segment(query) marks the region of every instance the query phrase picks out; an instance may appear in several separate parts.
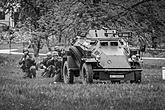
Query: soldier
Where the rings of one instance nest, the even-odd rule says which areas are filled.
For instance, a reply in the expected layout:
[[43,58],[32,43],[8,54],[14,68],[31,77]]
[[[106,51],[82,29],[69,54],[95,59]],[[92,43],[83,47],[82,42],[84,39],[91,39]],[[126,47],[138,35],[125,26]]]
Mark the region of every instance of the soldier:
[[61,54],[61,48],[60,50],[59,46],[55,46],[53,52],[58,52],[59,57]]
[[60,52],[60,55],[58,56],[63,57],[65,54],[65,49],[63,47]]
[[58,80],[60,75],[61,67],[61,63],[58,61],[60,61],[59,58],[58,53],[59,52],[55,51],[51,53],[49,52],[47,53],[47,57],[43,59],[44,60],[40,63],[41,65],[41,69],[44,69],[44,73],[43,71],[42,76],[47,77],[56,77],[54,78]]
[[35,61],[29,53],[29,50],[28,49],[24,49],[23,52],[24,53],[20,61],[19,62],[19,63],[21,66],[22,71],[25,72],[25,76],[24,74],[23,78],[35,78],[36,76],[36,65]]
[[52,58],[54,62],[54,68],[55,66],[54,71],[52,74],[52,78],[53,76],[55,80],[55,82],[59,82],[61,78],[60,74],[61,76],[61,69],[62,59],[59,55],[58,52],[54,51],[52,54]]
[[52,74],[54,74],[55,70],[54,60],[53,56],[51,52],[48,52],[47,55],[47,57],[42,60],[44,61],[40,62],[41,67],[40,65],[41,69],[44,69],[44,71],[41,75],[41,76],[46,77],[53,77]]
[[40,68],[45,70],[43,71],[45,72],[42,72],[41,76],[46,77],[47,76],[48,78],[48,68],[49,66],[47,62],[51,59],[51,52],[49,52],[46,54],[46,58],[42,58],[44,59],[40,62]]

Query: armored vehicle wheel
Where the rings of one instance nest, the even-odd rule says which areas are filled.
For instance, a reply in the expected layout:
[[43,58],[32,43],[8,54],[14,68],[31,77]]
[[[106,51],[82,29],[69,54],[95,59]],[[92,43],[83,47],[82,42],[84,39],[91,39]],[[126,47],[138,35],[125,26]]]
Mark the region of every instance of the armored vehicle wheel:
[[68,62],[66,60],[63,67],[63,77],[64,83],[68,84],[73,83],[74,77],[73,72],[70,71],[68,66]]
[[[135,80],[131,81],[131,83],[141,83],[141,72],[137,71],[135,72],[134,73]],[[137,69],[141,69],[141,68],[140,64],[135,64],[135,68]]]
[[93,83],[93,73],[92,66],[93,65],[84,63],[82,67],[81,72],[82,83],[85,84]]

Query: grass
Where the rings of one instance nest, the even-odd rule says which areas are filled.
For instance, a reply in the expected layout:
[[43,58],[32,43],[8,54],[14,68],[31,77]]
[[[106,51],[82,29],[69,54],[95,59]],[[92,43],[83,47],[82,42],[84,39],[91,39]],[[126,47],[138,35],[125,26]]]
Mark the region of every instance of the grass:
[[142,84],[132,84],[128,83],[116,84],[111,84],[95,83],[90,85],[86,85],[80,84],[78,78],[74,84],[54,83],[54,78],[42,78],[40,75],[40,71],[38,71],[36,79],[22,79],[23,74],[19,68],[17,67],[20,56],[14,55],[8,55],[2,54],[4,55],[0,55],[0,110],[164,110],[165,106],[165,81],[162,80],[161,73],[161,67],[165,65],[165,60],[144,60],[143,68],[144,68],[142,76]]
[[60,84],[53,85],[49,84],[36,85],[32,85],[25,83],[18,83],[14,86],[12,85],[4,86],[1,94],[3,101],[2,99],[1,107],[4,107],[10,109],[65,109],[72,109],[70,110],[79,109],[93,109],[98,110],[103,109],[128,110],[139,109],[137,110],[158,109],[162,109],[163,110],[164,106],[164,101],[163,94],[162,94],[164,91],[160,84],[160,86],[156,86],[151,84],[141,85],[122,84],[104,85],[103,84],[86,85],[88,86],[76,84],[72,85]]

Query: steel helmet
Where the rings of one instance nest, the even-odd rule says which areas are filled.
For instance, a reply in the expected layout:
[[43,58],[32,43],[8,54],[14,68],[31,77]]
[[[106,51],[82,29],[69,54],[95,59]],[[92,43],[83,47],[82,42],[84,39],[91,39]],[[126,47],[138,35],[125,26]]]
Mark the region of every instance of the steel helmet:
[[54,48],[54,52],[55,51],[59,49],[59,46],[55,46]]
[[58,52],[57,51],[53,51],[52,54],[52,56],[58,56]]
[[24,48],[23,51],[23,53],[28,52],[29,54],[29,52],[28,48]]

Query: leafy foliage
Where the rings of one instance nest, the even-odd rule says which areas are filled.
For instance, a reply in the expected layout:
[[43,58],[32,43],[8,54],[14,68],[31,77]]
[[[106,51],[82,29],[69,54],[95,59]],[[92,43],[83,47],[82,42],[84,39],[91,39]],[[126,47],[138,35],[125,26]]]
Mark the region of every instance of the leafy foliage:
[[[12,0],[12,2],[16,2],[21,4],[21,8],[19,12],[20,14],[20,19],[24,24],[33,30],[38,29],[41,31],[45,31],[56,36],[59,42],[63,42],[71,38],[75,35],[79,34],[81,32],[87,32],[89,29],[107,27],[112,29],[125,30],[130,30],[136,32],[136,35],[141,36],[145,39],[145,41],[152,45],[156,43],[165,42],[162,40],[165,33],[165,10],[164,6],[165,2],[164,0],[101,0],[90,2],[93,0]],[[11,0],[3,0],[4,5],[5,4],[10,1]],[[159,40],[155,41],[155,39],[156,38]]]

